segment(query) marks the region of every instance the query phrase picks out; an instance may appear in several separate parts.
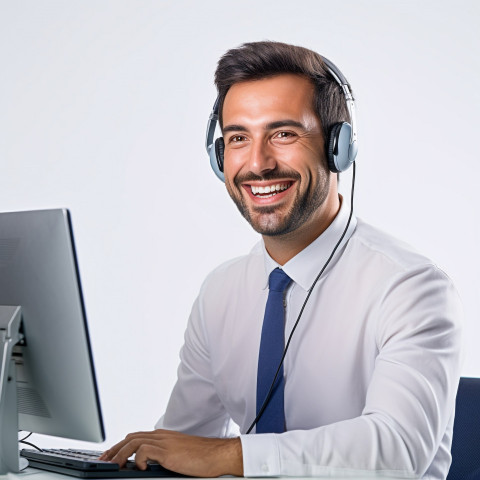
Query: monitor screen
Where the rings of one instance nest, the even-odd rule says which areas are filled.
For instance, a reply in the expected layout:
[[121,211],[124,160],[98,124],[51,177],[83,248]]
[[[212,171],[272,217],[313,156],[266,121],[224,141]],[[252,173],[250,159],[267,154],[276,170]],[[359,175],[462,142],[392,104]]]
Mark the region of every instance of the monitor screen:
[[[15,366],[19,430],[88,441],[102,442],[105,438],[79,275],[75,251],[70,215],[65,209],[35,211],[0,213],[0,312],[8,316],[12,306],[20,306],[20,339],[13,348],[11,356]],[[0,422],[13,412],[5,412],[7,401],[2,393],[0,409]],[[3,454],[4,438],[0,446],[0,454]]]

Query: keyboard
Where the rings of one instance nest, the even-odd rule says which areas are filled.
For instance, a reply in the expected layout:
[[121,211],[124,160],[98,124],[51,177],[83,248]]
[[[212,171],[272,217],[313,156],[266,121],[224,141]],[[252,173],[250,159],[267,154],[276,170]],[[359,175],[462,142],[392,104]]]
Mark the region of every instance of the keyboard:
[[31,449],[22,449],[19,454],[28,460],[29,466],[41,469],[83,478],[123,478],[146,477],[183,477],[183,475],[168,470],[156,463],[149,463],[147,469],[143,471],[138,469],[133,460],[129,460],[124,468],[120,468],[118,464],[97,459],[104,452],[89,450],[67,449],[45,449],[42,451]]

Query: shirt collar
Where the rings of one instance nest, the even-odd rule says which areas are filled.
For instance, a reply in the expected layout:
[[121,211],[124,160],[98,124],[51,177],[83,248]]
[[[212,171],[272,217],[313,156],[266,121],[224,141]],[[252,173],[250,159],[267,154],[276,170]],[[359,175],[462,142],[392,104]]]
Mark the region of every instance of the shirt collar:
[[[342,198],[341,207],[337,215],[331,224],[322,234],[303,250],[285,264],[281,266],[271,258],[266,249],[262,239],[261,245],[264,257],[264,262],[266,277],[263,289],[268,288],[268,279],[271,272],[278,267],[283,269],[291,279],[306,291],[308,291],[316,277],[327,261],[346,226],[350,212],[350,206]],[[357,221],[355,216],[353,215],[347,231],[335,254],[327,268],[326,273],[337,262],[344,247],[355,229]]]

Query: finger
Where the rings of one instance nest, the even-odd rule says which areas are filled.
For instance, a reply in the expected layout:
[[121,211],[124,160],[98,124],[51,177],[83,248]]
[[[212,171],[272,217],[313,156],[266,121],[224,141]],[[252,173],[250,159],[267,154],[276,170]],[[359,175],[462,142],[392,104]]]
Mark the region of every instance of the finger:
[[160,430],[155,430],[151,431],[145,431],[133,432],[126,435],[125,439],[129,439],[139,437],[145,437],[156,434]]
[[161,434],[159,429],[154,431],[142,432],[136,432],[130,433],[121,441],[114,445],[104,452],[102,454],[98,459],[105,461],[111,461],[123,447],[131,441],[137,439],[141,438],[146,440],[150,437],[155,437]]
[[129,457],[136,453],[139,448],[148,440],[140,438],[136,438],[129,441],[119,449],[113,457],[111,457],[111,461],[119,464],[121,468],[125,465]]
[[127,440],[122,440],[122,441],[116,444],[109,449],[104,452],[103,453],[99,458],[100,460],[107,461],[111,461],[116,454],[125,446],[128,442]]
[[162,465],[163,459],[163,449],[157,445],[143,444],[138,449],[135,456],[135,462],[137,467],[141,470],[146,470],[149,461],[154,461]]

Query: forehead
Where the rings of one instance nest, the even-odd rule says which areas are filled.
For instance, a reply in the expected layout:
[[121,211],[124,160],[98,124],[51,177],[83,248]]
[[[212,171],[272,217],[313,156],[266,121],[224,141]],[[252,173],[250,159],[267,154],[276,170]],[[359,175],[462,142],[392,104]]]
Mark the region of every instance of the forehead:
[[305,116],[315,115],[313,108],[314,85],[307,77],[293,74],[283,74],[272,77],[236,83],[228,91],[223,104],[223,121],[224,125],[246,121],[258,122],[275,119],[286,118],[294,118],[301,121]]

